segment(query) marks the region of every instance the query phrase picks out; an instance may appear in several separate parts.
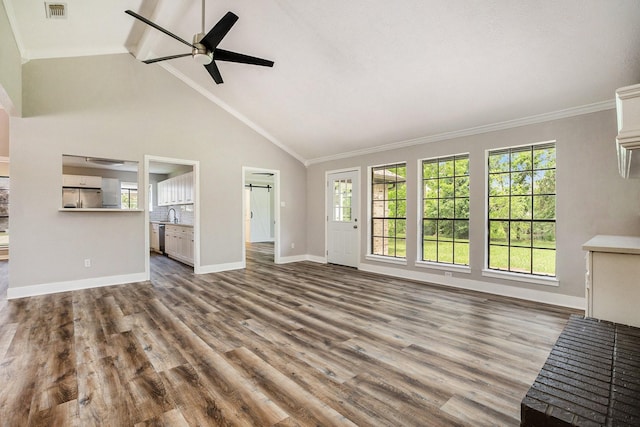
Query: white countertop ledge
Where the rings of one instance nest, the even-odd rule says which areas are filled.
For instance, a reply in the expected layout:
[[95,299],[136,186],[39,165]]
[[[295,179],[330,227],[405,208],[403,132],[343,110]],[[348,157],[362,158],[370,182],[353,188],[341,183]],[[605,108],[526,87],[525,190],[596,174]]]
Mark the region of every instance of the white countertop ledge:
[[582,249],[586,251],[615,253],[630,254],[640,254],[640,237],[630,236],[600,235],[597,235],[582,245]]
[[150,221],[150,223],[162,224],[165,225],[178,226],[185,227],[189,227],[193,228],[194,226],[193,224],[181,223],[177,223],[165,221]]

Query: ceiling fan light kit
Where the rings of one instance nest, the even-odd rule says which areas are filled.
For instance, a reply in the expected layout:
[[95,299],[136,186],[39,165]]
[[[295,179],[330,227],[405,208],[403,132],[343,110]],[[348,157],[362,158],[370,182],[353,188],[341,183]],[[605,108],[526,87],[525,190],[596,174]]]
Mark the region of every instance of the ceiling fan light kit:
[[216,61],[223,61],[270,67],[274,65],[273,61],[242,54],[221,49],[217,47],[238,19],[238,16],[231,12],[227,12],[208,33],[204,33],[204,0],[202,0],[202,31],[193,36],[193,42],[190,43],[144,17],[130,10],[124,12],[148,25],[158,30],[191,48],[191,53],[179,54],[142,61],[146,64],[149,64],[162,61],[189,56],[192,56],[196,62],[204,66],[217,84],[224,83],[221,74],[216,64]]
[[207,50],[206,46],[199,42],[204,38],[204,33],[197,33],[193,38],[192,56],[195,61],[196,62],[202,65],[210,64],[213,60],[213,54]]

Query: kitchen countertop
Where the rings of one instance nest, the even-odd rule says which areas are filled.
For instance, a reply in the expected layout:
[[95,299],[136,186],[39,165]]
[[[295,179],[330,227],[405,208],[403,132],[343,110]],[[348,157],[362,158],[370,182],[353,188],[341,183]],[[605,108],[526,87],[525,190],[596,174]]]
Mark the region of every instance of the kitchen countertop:
[[150,223],[153,223],[167,225],[172,225],[177,226],[188,227],[193,228],[194,226],[193,224],[177,223],[170,222],[166,221],[150,221]]
[[630,254],[640,254],[640,237],[629,236],[597,235],[582,245],[582,249],[586,251],[615,253]]

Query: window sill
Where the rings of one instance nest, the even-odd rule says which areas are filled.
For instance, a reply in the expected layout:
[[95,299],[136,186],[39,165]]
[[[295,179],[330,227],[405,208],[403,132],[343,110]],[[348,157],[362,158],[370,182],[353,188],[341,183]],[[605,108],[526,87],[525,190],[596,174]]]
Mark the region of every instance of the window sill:
[[365,256],[365,259],[372,261],[378,261],[392,264],[401,265],[407,265],[407,262],[405,258],[399,258],[376,255],[370,254]]
[[558,287],[560,283],[557,277],[552,277],[538,276],[527,274],[517,273],[502,271],[483,269],[482,274],[483,276],[488,277],[531,283],[548,286]]
[[415,266],[421,268],[426,268],[446,271],[469,274],[472,272],[469,266],[458,265],[454,264],[439,263],[419,260],[415,262]]

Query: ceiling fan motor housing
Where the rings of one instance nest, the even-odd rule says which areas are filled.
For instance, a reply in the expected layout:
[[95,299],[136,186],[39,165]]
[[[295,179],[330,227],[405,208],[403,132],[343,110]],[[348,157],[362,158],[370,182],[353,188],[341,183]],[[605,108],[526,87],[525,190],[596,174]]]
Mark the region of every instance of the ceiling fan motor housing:
[[213,60],[213,53],[207,50],[207,49],[204,45],[200,43],[205,34],[203,33],[198,33],[194,35],[193,40],[192,56],[197,63],[204,65],[210,64]]

